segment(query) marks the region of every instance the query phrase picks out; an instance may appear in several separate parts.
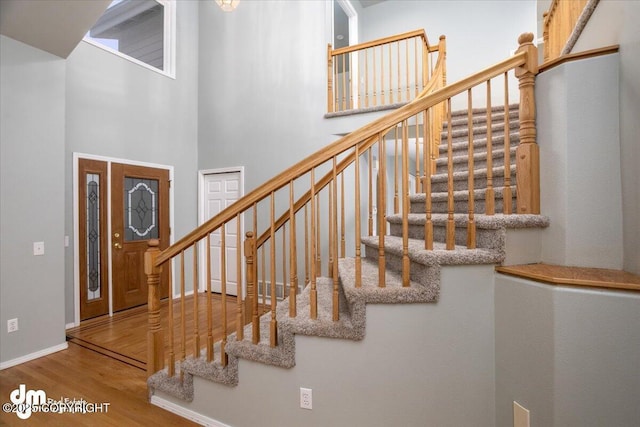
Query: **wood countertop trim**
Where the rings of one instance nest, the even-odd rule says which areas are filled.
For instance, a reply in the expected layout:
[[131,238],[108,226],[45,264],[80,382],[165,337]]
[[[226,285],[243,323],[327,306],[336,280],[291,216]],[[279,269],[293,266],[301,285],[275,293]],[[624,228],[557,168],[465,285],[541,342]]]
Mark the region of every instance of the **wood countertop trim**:
[[607,289],[618,289],[634,291],[640,291],[640,276],[620,270],[580,267],[564,266],[540,263],[541,264],[533,264],[506,266],[500,266],[496,267],[496,272],[554,285],[563,285],[593,287]]

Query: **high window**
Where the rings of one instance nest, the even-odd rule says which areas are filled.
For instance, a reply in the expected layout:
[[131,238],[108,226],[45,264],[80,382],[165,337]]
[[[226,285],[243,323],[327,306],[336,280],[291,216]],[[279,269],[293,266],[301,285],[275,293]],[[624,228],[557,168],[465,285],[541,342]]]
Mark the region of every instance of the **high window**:
[[171,0],[114,0],[109,6],[101,17],[83,39],[88,42],[141,65],[174,78],[175,2]]

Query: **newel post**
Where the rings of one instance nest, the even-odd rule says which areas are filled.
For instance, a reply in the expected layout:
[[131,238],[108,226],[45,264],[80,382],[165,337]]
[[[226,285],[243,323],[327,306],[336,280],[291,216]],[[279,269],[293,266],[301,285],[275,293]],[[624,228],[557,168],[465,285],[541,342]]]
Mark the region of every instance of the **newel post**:
[[327,54],[327,61],[328,66],[327,73],[327,112],[329,113],[333,112],[333,64],[332,49],[332,45],[328,43]]
[[260,340],[260,329],[258,309],[258,299],[256,273],[256,240],[253,232],[250,231],[246,233],[246,238],[244,242],[244,252],[246,260],[246,275],[247,291],[245,315],[245,321],[252,320],[252,343],[257,344]]
[[153,239],[148,242],[148,248],[144,256],[144,269],[147,276],[148,292],[148,323],[147,346],[147,374],[150,376],[164,368],[164,346],[163,333],[160,321],[160,275],[162,268],[155,265],[157,257],[160,253],[159,244],[159,240]]
[[520,143],[516,150],[517,207],[517,212],[521,214],[540,214],[540,208],[539,148],[536,139],[536,124],[535,119],[536,115],[535,102],[535,78],[538,71],[538,57],[537,48],[533,44],[533,33],[523,33],[518,40],[520,46],[517,52],[526,52],[526,63],[515,69],[515,76],[519,79],[520,99],[519,113],[520,131]]

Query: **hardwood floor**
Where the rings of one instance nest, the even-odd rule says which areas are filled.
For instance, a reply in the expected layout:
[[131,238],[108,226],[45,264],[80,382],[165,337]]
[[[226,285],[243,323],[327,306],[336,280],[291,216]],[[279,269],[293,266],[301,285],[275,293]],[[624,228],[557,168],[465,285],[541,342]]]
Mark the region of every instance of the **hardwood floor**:
[[[0,425],[15,426],[145,426],[154,425],[191,426],[196,424],[148,403],[148,395],[146,383],[147,337],[148,316],[146,305],[116,314],[112,317],[102,317],[85,321],[79,327],[67,330],[68,349],[13,367],[0,371],[0,404],[10,403],[10,393],[22,384],[29,390],[43,390],[49,398],[56,401],[67,398],[72,401],[83,399],[91,404],[109,403],[107,412],[79,414],[56,414],[34,413],[26,420],[20,419],[15,413],[0,412]],[[185,324],[186,336],[184,342],[187,355],[193,354],[194,343],[194,317],[192,311],[194,300],[193,296],[185,298]],[[207,342],[207,297],[203,294],[198,294],[198,331],[201,347]],[[212,333],[215,341],[221,340],[223,331],[219,320],[222,311],[221,296],[212,294],[212,310],[214,322]],[[181,328],[180,303],[174,300],[174,350],[178,358],[181,353],[182,341],[179,332]],[[234,332],[237,309],[235,297],[227,297],[227,333]],[[168,338],[168,299],[161,303],[161,314],[166,341]],[[169,342],[164,349],[168,355]]]
[[[115,314],[113,317],[103,317],[83,322],[79,327],[67,330],[67,337],[69,341],[104,354],[142,369],[146,369],[147,351],[147,327],[148,323],[147,308],[143,306]],[[194,341],[193,296],[187,296],[185,300],[185,325],[186,335],[184,344],[188,355],[193,353]],[[207,299],[206,294],[198,294],[198,332],[201,348],[207,341],[207,319],[206,315]],[[221,310],[221,297],[217,294],[212,294],[212,313],[213,323],[212,334],[215,341],[222,339]],[[174,300],[174,351],[177,358],[181,353],[182,340],[180,331],[181,327],[180,302]],[[237,307],[235,297],[227,297],[227,334],[235,331]],[[165,339],[165,355],[169,354],[168,329],[168,299],[161,302],[161,316]]]
[[140,369],[69,342],[68,349],[0,371],[0,400],[2,404],[10,403],[10,393],[24,383],[27,390],[43,390],[49,398],[56,401],[67,398],[72,401],[82,399],[92,404],[109,403],[107,411],[102,413],[70,414],[33,413],[27,420],[22,420],[15,414],[2,411],[0,415],[0,425],[7,426],[149,426],[195,426],[196,424],[148,403],[146,381],[146,373]]

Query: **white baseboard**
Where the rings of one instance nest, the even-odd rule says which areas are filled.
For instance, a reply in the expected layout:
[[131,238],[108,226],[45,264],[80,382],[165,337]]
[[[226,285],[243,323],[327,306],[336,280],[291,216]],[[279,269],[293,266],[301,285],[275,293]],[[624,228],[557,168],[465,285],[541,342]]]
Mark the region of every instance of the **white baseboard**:
[[68,348],[67,342],[51,347],[17,358],[4,362],[0,363],[0,370],[2,370],[36,359],[56,352],[64,350]]
[[79,326],[74,322],[70,323],[69,323],[65,325],[65,330],[71,329],[72,328],[76,328],[74,327]]
[[157,406],[182,417],[190,420],[204,426],[217,427],[232,427],[228,425],[178,405],[160,397],[153,395],[151,398],[151,404]]

